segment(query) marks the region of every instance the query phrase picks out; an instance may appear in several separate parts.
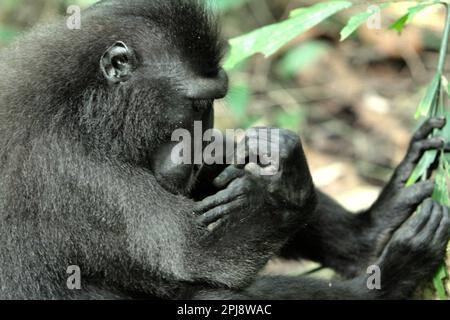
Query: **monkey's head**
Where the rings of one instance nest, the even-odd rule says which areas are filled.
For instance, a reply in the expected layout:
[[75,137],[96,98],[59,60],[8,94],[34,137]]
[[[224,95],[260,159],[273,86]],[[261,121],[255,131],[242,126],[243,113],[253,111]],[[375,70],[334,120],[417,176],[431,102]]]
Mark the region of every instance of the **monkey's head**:
[[[161,184],[174,192],[184,192],[192,185],[197,166],[190,164],[179,165],[172,163],[170,155],[175,144],[171,141],[172,133],[177,129],[188,129],[194,142],[194,124],[197,120],[202,122],[203,131],[213,127],[213,104],[215,99],[224,98],[228,88],[228,77],[219,64],[223,53],[216,20],[200,0],[175,0],[160,2],[139,0],[126,2],[113,0],[104,2],[92,8],[88,13],[87,18],[110,28],[111,15],[115,17],[115,31],[109,30],[109,42],[102,40],[104,45],[109,45],[99,58],[100,89],[96,88],[87,97],[99,101],[101,106],[106,106],[120,112],[114,126],[116,140],[118,135],[123,137],[122,146],[128,149],[133,146],[135,150],[126,150],[125,156],[141,156],[143,161],[148,164]],[[101,121],[112,113],[108,110],[104,110]],[[90,122],[95,115],[91,113],[86,117]],[[111,126],[101,129],[107,131]],[[90,102],[85,101],[85,105],[89,106]],[[121,123],[121,127],[117,127],[117,122]],[[102,12],[99,17],[95,12]]]
[[[224,97],[228,88],[227,74],[220,67],[223,49],[215,19],[200,0],[128,0],[110,0],[100,2],[81,13],[81,29],[70,31],[65,22],[37,30],[20,41],[15,52],[17,63],[8,58],[8,68],[17,72],[34,70],[35,74],[28,78],[25,73],[19,82],[7,85],[24,87],[30,98],[25,103],[26,114],[34,113],[33,122],[27,124],[35,130],[57,130],[75,141],[81,142],[87,153],[106,160],[122,161],[152,169],[162,183],[166,180],[177,189],[185,187],[193,177],[194,165],[181,166],[163,165],[170,157],[169,147],[173,131],[180,128],[187,129],[193,134],[194,121],[203,121],[203,130],[213,127],[213,100]],[[17,112],[16,116],[21,117],[24,113]],[[26,116],[20,122],[26,123]]]

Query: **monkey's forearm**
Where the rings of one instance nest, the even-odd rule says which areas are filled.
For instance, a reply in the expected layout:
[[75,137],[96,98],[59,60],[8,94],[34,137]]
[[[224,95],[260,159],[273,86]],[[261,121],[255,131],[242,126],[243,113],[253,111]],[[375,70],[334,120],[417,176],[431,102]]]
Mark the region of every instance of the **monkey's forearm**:
[[[160,187],[151,173],[143,169],[109,166],[100,166],[93,162],[78,157],[70,162],[77,163],[77,168],[82,168],[82,174],[73,177],[81,177],[71,186],[71,190],[81,189],[89,192],[76,192],[75,194],[97,195],[89,199],[72,198],[82,206],[84,201],[91,203],[88,214],[93,217],[107,217],[103,224],[106,228],[113,218],[122,217],[120,222],[126,235],[127,243],[117,243],[112,250],[125,252],[128,259],[123,261],[132,261],[148,278],[154,273],[160,273],[170,282],[205,282],[237,288],[246,285],[278,250],[284,243],[287,237],[280,237],[275,226],[267,225],[266,221],[259,219],[258,213],[242,212],[242,216],[231,219],[221,227],[211,232],[197,224],[193,211],[194,202],[182,196],[172,194]],[[68,174],[71,169],[68,168],[64,171]]]
[[321,262],[325,265],[332,267],[346,275],[352,275],[356,273],[370,261],[380,254],[392,235],[416,210],[423,201],[431,196],[435,187],[434,181],[430,180],[418,183],[413,186],[406,188],[406,182],[425,151],[443,148],[443,141],[438,138],[429,137],[433,130],[441,128],[446,124],[445,120],[441,118],[430,118],[415,133],[407,154],[395,171],[391,180],[386,186],[378,199],[369,210],[359,215],[355,215],[348,212],[325,194],[318,192],[319,204],[315,214],[306,226],[300,229],[296,237],[292,239],[291,243],[282,250],[282,254],[289,257],[304,256]]
[[297,233],[280,252],[281,256],[287,258],[307,258],[322,263],[324,266],[332,268],[339,272],[345,276],[350,277],[360,273],[370,259],[371,249],[374,245],[369,237],[365,232],[369,223],[365,218],[364,214],[357,215],[347,211],[324,193],[317,191],[318,201],[318,205],[316,211],[306,223],[300,226]]
[[402,281],[392,281],[399,287],[398,290],[391,291],[384,288],[371,290],[367,285],[368,281],[367,274],[347,281],[328,281],[306,277],[291,277],[285,276],[259,277],[249,286],[244,290],[238,292],[224,289],[204,289],[196,291],[190,298],[202,300],[361,300],[384,299],[403,299],[409,297],[412,285],[404,286]]

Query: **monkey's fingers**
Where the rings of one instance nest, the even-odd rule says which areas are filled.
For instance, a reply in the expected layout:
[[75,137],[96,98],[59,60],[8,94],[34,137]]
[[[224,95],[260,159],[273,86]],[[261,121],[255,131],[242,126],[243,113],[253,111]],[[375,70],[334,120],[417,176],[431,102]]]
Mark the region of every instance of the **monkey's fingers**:
[[445,249],[449,241],[450,235],[450,213],[448,208],[444,206],[440,206],[443,212],[442,218],[439,225],[437,230],[434,234],[433,240],[432,241],[432,245],[436,247],[443,246]]
[[422,241],[420,242],[428,243],[432,241],[435,234],[438,228],[443,217],[443,213],[442,206],[441,206],[432,200],[431,208],[428,209],[428,212],[424,210],[421,211],[421,214],[428,214],[429,217],[426,223],[417,235],[417,240]]
[[431,198],[427,198],[429,199],[425,200],[421,208],[420,212],[419,212],[408,220],[407,223],[409,226],[411,231],[415,234],[419,233],[426,225],[428,221],[430,218],[433,206],[433,201]]
[[236,161],[235,165],[238,169],[242,169],[250,162],[254,163],[258,163],[260,157],[259,152],[261,146],[265,147],[268,146],[268,142],[266,140],[260,139],[258,136],[252,135],[246,137],[237,145],[236,152]]
[[416,209],[422,202],[431,197],[435,188],[435,179],[429,179],[431,180],[424,181],[403,189],[400,194],[400,203],[407,208],[412,209]]
[[267,166],[272,165],[280,161],[280,149],[279,140],[275,141],[271,141],[265,136],[249,135],[251,136],[246,136],[245,141],[241,141],[237,146],[236,150],[235,159],[236,160],[235,165],[238,169],[242,169],[250,163],[254,163],[263,166]]
[[235,167],[239,169],[243,169],[245,166],[247,162],[247,160],[249,156],[249,146],[248,148],[249,142],[249,137],[245,136],[242,140],[237,143],[234,155],[234,163]]
[[412,241],[419,242],[422,240],[416,236],[421,233],[423,229],[426,229],[432,215],[433,210],[433,200],[430,198],[425,201],[422,207],[421,211],[413,215],[406,220],[394,234],[387,246],[385,247],[385,251],[390,249],[388,248],[393,245],[395,246],[400,243],[418,246]]
[[235,166],[231,165],[233,166],[228,166],[213,182],[214,186],[218,188],[222,188],[226,186],[232,181],[243,176],[245,174],[244,170],[240,169]]
[[446,118],[431,118],[424,122],[420,128],[415,133],[411,141],[411,143],[407,153],[404,159],[397,169],[396,174],[397,178],[400,183],[405,183],[409,178],[418,162],[426,151],[434,149],[440,149],[444,148],[444,142],[442,138],[436,137],[429,138],[430,134],[436,129],[442,129],[446,124]]
[[203,214],[208,211],[216,207],[229,203],[233,201],[239,197],[244,196],[245,192],[245,189],[235,187],[230,185],[227,189],[221,191],[214,195],[208,197],[201,201],[196,203],[194,207],[194,214]]
[[244,205],[243,201],[245,201],[242,199],[238,199],[226,204],[218,206],[206,212],[197,218],[197,221],[201,224],[205,226],[207,226],[218,221],[219,220],[225,217],[229,214],[239,209]]
[[249,173],[252,176],[257,178],[274,176],[275,174],[279,172],[279,168],[275,166],[271,165],[270,166],[262,167],[260,165],[253,163],[249,163],[245,168],[245,172]]
[[396,174],[400,182],[404,183],[408,180],[412,173],[415,167],[423,155],[426,151],[435,149],[436,150],[442,149],[444,146],[444,140],[439,137],[436,137],[424,140],[419,140],[412,143],[405,158],[396,170]]
[[427,120],[422,124],[422,125],[415,133],[413,137],[412,142],[413,143],[417,141],[426,139],[432,133],[434,129],[442,129],[446,124],[446,119],[444,118],[431,118]]
[[440,149],[444,148],[445,141],[440,137],[434,137],[432,138],[415,141],[411,146],[408,152],[406,157],[406,161],[410,163],[417,163],[420,159],[424,152],[433,149]]

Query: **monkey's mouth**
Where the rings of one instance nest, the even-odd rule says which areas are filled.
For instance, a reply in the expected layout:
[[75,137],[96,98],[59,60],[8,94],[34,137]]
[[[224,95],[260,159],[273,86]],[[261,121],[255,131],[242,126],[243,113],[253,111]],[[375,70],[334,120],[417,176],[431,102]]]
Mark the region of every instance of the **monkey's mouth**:
[[203,113],[213,107],[214,101],[215,100],[209,99],[192,99],[192,106],[195,111]]

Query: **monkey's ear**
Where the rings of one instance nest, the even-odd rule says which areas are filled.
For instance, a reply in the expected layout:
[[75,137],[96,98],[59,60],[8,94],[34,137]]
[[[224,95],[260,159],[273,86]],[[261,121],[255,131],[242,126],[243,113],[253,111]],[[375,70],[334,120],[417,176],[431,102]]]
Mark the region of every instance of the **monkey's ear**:
[[133,70],[133,65],[134,61],[133,54],[126,45],[125,43],[118,41],[108,49],[106,51],[103,55],[100,61],[100,68],[104,76],[109,83],[113,84],[117,84],[125,82],[130,78]]

